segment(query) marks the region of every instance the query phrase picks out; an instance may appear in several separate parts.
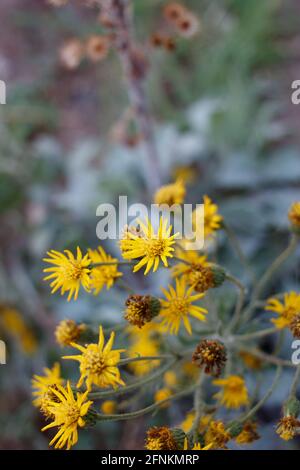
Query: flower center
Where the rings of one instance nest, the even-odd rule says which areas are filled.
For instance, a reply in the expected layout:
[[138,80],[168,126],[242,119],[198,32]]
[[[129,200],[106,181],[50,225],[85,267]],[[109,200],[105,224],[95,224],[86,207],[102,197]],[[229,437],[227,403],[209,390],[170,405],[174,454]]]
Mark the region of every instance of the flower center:
[[85,368],[95,374],[101,374],[103,371],[107,366],[104,358],[99,352],[91,350],[92,349],[87,349],[85,353],[84,352],[85,364]]
[[149,240],[147,248],[147,253],[148,257],[153,257],[160,256],[165,253],[164,252],[166,247],[165,242],[165,240],[153,239],[155,240],[151,239],[153,240]]
[[73,281],[81,279],[84,269],[81,264],[81,263],[74,261],[76,262],[70,262],[65,266],[62,267],[63,273],[65,278],[69,280]]

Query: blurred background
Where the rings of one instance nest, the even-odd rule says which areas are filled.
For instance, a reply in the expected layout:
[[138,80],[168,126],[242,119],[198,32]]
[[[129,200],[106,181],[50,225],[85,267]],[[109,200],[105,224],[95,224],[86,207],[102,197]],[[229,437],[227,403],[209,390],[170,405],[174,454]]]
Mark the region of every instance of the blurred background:
[[[112,52],[100,63],[85,61],[73,71],[63,67],[60,58],[61,47],[71,38],[83,38],[101,31],[93,8],[87,8],[78,0],[62,8],[54,8],[45,0],[0,0],[0,79],[7,83],[7,105],[0,105],[0,338],[7,342],[7,365],[0,366],[0,449],[48,449],[48,438],[40,432],[43,422],[31,403],[31,377],[59,358],[61,352],[55,343],[53,333],[56,323],[65,317],[109,324],[120,320],[125,296],[123,291],[104,292],[96,298],[82,293],[77,302],[67,302],[65,297],[51,296],[49,286],[42,282],[43,256],[48,249],[96,247],[96,207],[103,202],[117,203],[119,194],[127,194],[131,202],[144,202],[147,179],[143,164],[143,148],[133,128],[124,136],[124,121],[128,115],[128,99],[117,54]],[[199,202],[206,193],[219,204],[221,212],[235,231],[252,266],[259,274],[284,247],[288,239],[287,211],[290,204],[300,198],[299,106],[291,104],[291,83],[300,78],[300,37],[299,24],[300,6],[298,0],[185,0],[184,4],[198,15],[201,25],[199,34],[191,40],[179,39],[173,52],[149,47],[149,37],[161,26],[161,9],[168,2],[157,0],[134,0],[135,22],[139,41],[148,47],[149,72],[147,90],[155,122],[155,136],[164,183],[171,182],[179,173],[188,179],[188,202]],[[126,423],[98,425],[93,431],[82,432],[78,448],[91,449],[142,448],[144,433],[150,422],[180,422],[185,417],[176,405],[152,420],[148,417]],[[263,449],[298,448],[300,442],[283,443],[273,430],[286,392],[283,380],[272,399],[260,414],[262,439],[251,447]],[[299,289],[299,261],[295,258],[288,263],[272,287],[280,292],[286,289]],[[218,241],[219,258],[238,278],[243,276],[241,265],[221,234]],[[160,278],[149,276],[148,288],[159,293]],[[282,352],[289,357],[291,338],[287,338]],[[113,244],[108,249],[118,256],[118,248]]]

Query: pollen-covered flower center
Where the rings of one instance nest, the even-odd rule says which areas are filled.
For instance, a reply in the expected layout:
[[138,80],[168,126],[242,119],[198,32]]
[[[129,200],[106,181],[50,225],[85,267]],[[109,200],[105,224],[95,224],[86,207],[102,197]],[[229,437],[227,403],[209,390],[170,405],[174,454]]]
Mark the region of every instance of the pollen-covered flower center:
[[77,423],[79,418],[80,418],[80,411],[77,405],[75,404],[67,404],[65,407],[65,412],[64,410],[65,416],[65,421],[67,424],[68,425],[75,423]]
[[97,374],[101,374],[103,371],[107,366],[107,364],[103,355],[96,351],[90,350],[92,349],[87,349],[85,353],[84,354],[84,367],[92,373]]
[[148,242],[146,250],[148,258],[149,257],[153,257],[160,256],[164,254],[165,254],[166,244],[166,240],[152,239],[148,241]]
[[187,315],[189,312],[190,303],[186,298],[182,297],[178,297],[171,300],[170,306],[173,312],[178,314],[181,315]]
[[64,276],[67,280],[74,281],[81,279],[82,275],[83,275],[84,269],[81,263],[76,261],[74,262],[69,262],[68,264],[61,267]]
[[283,311],[283,315],[286,319],[290,320],[291,319],[299,313],[299,311],[293,306],[292,306],[285,308],[285,310]]

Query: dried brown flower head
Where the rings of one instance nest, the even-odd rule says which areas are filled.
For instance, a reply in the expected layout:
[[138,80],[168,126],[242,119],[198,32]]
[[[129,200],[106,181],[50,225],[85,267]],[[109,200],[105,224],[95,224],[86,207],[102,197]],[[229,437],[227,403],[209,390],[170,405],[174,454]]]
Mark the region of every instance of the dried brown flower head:
[[300,338],[300,314],[294,316],[291,321],[289,327],[292,333],[295,338]]
[[141,328],[159,314],[160,308],[160,301],[156,298],[149,295],[144,296],[140,295],[130,295],[126,301],[126,308],[124,318],[130,323]]
[[188,280],[189,284],[193,286],[196,292],[202,293],[206,291],[211,288],[215,288],[220,286],[224,282],[225,278],[225,271],[221,267],[214,265],[205,266],[198,264],[200,265],[194,265],[190,273],[189,272]]
[[205,373],[210,374],[216,377],[219,376],[226,362],[227,357],[225,348],[224,344],[218,341],[212,340],[207,340],[205,339],[200,342],[196,348],[195,352],[193,354],[192,360],[198,367],[204,366]]
[[56,340],[59,345],[63,347],[70,345],[72,342],[76,342],[80,337],[80,336],[85,329],[85,324],[77,325],[75,321],[71,319],[67,319],[61,321],[56,328],[55,333]]
[[183,443],[185,434],[182,430],[178,429],[171,429],[167,427],[163,426],[164,427],[153,427],[148,430],[147,433],[145,448],[149,450],[178,450],[183,447]]
[[259,439],[260,437],[258,433],[257,432],[257,424],[252,421],[248,421],[244,424],[242,432],[236,437],[236,442],[239,444],[248,444],[253,442]]

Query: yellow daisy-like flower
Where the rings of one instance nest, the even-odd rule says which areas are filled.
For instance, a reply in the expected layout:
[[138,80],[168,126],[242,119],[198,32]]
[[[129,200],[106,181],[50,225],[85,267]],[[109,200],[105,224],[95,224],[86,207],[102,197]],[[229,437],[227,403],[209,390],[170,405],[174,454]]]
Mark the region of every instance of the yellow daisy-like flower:
[[297,435],[299,435],[300,431],[300,421],[296,418],[294,416],[290,415],[291,416],[286,416],[280,419],[280,420],[276,428],[276,432],[283,440],[287,441],[292,439]]
[[293,203],[290,208],[288,213],[288,217],[293,227],[297,229],[298,231],[300,228],[300,201]]
[[101,405],[101,412],[104,414],[111,414],[115,413],[116,409],[117,409],[117,405],[115,401],[111,400],[105,400]]
[[93,402],[91,401],[86,401],[88,393],[88,390],[83,394],[78,392],[75,398],[69,382],[68,381],[66,389],[59,385],[56,390],[54,387],[52,391],[59,401],[52,401],[49,405],[49,410],[54,417],[54,421],[43,428],[42,432],[53,427],[58,427],[59,429],[57,433],[50,443],[50,446],[55,443],[55,447],[60,449],[66,446],[67,450],[68,450],[78,442],[78,427],[84,427],[86,423],[84,418]]
[[37,348],[37,341],[31,329],[25,323],[20,312],[14,308],[4,305],[0,305],[0,325],[11,335],[16,338],[24,352],[29,355],[35,352]]
[[[212,200],[205,194],[203,198],[204,208],[204,237],[207,238],[211,237],[215,232],[221,228],[221,224],[224,218],[218,213],[218,206],[212,202]],[[196,209],[193,211],[192,222],[193,220],[194,230],[195,230],[197,225],[196,223],[197,217],[199,217],[202,212],[200,209]]]
[[248,404],[249,401],[248,396],[248,392],[243,378],[235,375],[231,375],[226,378],[222,379],[217,379],[213,381],[213,384],[218,386],[222,388],[223,390],[214,396],[219,399],[222,405],[223,405],[227,408],[233,408],[235,409]]
[[[166,387],[165,387],[161,389],[160,389],[155,392],[154,398],[154,402],[157,403],[161,401],[169,399],[172,395],[172,390]],[[160,404],[161,408],[166,408],[168,407],[170,403],[167,401],[161,405]]]
[[140,232],[128,231],[126,233],[126,238],[120,241],[120,245],[123,258],[129,260],[141,258],[140,260],[134,267],[133,271],[137,272],[146,265],[145,276],[153,267],[153,273],[157,270],[161,261],[165,267],[168,267],[168,257],[172,258],[174,249],[175,239],[178,234],[171,235],[172,230],[172,226],[167,227],[168,221],[161,217],[157,234],[148,218],[145,224],[139,221],[140,228]]
[[81,376],[77,386],[78,388],[82,386],[85,379],[88,392],[90,391],[93,384],[101,388],[107,388],[111,386],[116,389],[120,385],[126,385],[121,378],[119,370],[117,366],[120,360],[120,354],[125,351],[124,349],[118,350],[112,350],[115,334],[114,332],[111,333],[110,338],[106,345],[104,345],[105,341],[102,326],[99,326],[99,340],[98,344],[89,344],[84,347],[84,346],[74,343],[70,343],[73,347],[81,351],[82,355],[66,356],[63,359],[77,360],[80,364],[80,370]]
[[[142,329],[130,326],[127,330],[130,335],[130,345],[127,351],[128,357],[146,356],[158,356],[160,351],[159,345],[158,334],[159,327],[157,324],[149,323],[144,325]],[[160,361],[148,360],[143,361],[136,361],[128,364],[128,368],[137,376],[142,376],[147,374],[160,365]]]
[[284,294],[284,298],[282,303],[278,298],[270,298],[265,308],[265,310],[274,312],[278,314],[278,318],[272,319],[271,320],[279,330],[289,326],[291,322],[296,315],[300,314],[300,294],[292,291]]
[[99,246],[97,250],[93,250],[89,249],[88,254],[93,264],[104,263],[103,265],[99,266],[94,266],[91,268],[90,281],[90,288],[94,290],[94,294],[98,295],[105,285],[108,291],[114,284],[117,279],[123,275],[122,273],[118,271],[118,260],[107,254],[103,248]]
[[90,270],[88,267],[91,263],[88,253],[83,257],[82,253],[79,247],[77,249],[76,258],[70,250],[64,250],[64,254],[54,250],[47,252],[48,257],[42,260],[48,263],[54,265],[54,267],[44,269],[44,272],[51,273],[44,278],[44,280],[52,280],[50,286],[52,289],[51,293],[54,293],[61,288],[61,295],[65,295],[65,292],[69,292],[67,301],[69,301],[73,298],[77,300],[80,287],[82,286],[86,291],[90,291]]
[[40,408],[43,402],[43,398],[48,392],[50,387],[56,386],[58,385],[62,385],[64,381],[61,375],[60,363],[55,363],[51,369],[47,368],[43,368],[44,376],[34,375],[32,381],[32,386],[33,390],[32,395],[35,397],[33,402],[34,406]]
[[[199,266],[204,267],[208,267],[209,263],[206,255],[200,255],[199,252],[192,250],[187,250],[179,248],[176,249],[175,254],[177,258],[182,259],[182,262],[179,261],[172,269],[172,277],[178,277],[182,276],[186,281],[190,281],[190,276],[194,269]],[[179,246],[182,246],[181,242]]]
[[186,190],[184,184],[182,180],[179,179],[174,183],[163,186],[156,191],[154,198],[154,203],[160,205],[165,204],[169,206],[176,204],[182,204],[184,201]]
[[183,279],[176,279],[176,290],[173,286],[169,285],[169,291],[163,288],[161,288],[167,300],[161,300],[161,305],[162,307],[159,315],[162,319],[162,326],[166,332],[167,330],[172,334],[178,334],[179,328],[182,321],[188,333],[191,334],[192,330],[190,322],[188,317],[191,316],[201,321],[205,321],[205,316],[208,312],[204,308],[194,305],[192,303],[204,297],[203,293],[192,295],[193,287],[188,287]]
[[205,435],[205,444],[207,445],[211,445],[212,448],[217,449],[226,449],[226,445],[231,438],[231,437],[230,433],[226,430],[224,423],[221,421],[210,421],[208,430],[206,434]]

